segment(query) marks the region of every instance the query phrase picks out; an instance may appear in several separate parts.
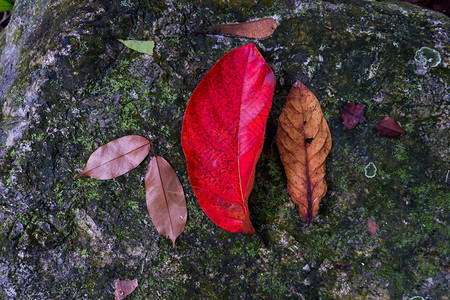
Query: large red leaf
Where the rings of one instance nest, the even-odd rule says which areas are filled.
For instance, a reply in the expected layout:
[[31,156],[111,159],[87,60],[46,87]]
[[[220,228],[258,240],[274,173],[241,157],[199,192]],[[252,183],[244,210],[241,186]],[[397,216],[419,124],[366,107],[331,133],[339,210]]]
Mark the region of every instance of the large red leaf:
[[219,226],[231,232],[255,233],[249,217],[248,198],[253,187],[256,164],[259,158],[263,144],[266,122],[270,109],[276,80],[274,74],[253,43],[231,51],[221,58],[198,85],[189,101],[184,118],[182,132],[182,145],[186,157],[189,178],[200,205],[211,220]]

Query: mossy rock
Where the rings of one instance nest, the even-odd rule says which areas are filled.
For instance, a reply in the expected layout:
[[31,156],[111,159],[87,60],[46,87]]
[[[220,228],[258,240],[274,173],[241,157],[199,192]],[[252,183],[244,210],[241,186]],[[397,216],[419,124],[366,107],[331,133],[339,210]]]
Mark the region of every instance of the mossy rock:
[[[9,25],[0,35],[0,99],[2,107],[0,142],[0,299],[112,299],[114,279],[138,279],[139,287],[126,299],[267,299],[407,299],[417,296],[444,300],[448,292],[448,235],[449,103],[450,21],[445,15],[396,1],[296,1],[286,0],[254,1],[153,1],[103,0],[99,1],[18,0]],[[212,223],[199,207],[189,183],[180,137],[183,114],[193,89],[218,59],[230,50],[253,41],[277,76],[277,85],[267,126],[265,146],[257,166],[255,185],[249,201],[253,223],[267,239],[268,247],[263,249],[257,237],[226,232]],[[295,80],[300,80],[311,89],[321,103],[333,137],[333,148],[327,160],[328,193],[322,201],[318,217],[306,228],[288,194],[284,172],[274,140],[278,117],[290,87]],[[158,235],[146,212],[143,180],[146,164],[114,180],[73,179],[97,147],[123,135],[152,133],[156,151],[170,162],[179,176],[187,195],[188,217],[186,228],[173,249],[170,239]],[[262,41],[194,34],[215,24],[239,22],[272,16],[280,25],[272,36]],[[366,105],[366,122],[351,130],[344,129],[340,117],[340,108],[351,101]],[[387,115],[398,120],[407,134],[397,139],[388,139],[377,135],[373,126]],[[118,39],[155,40],[153,57],[124,47]],[[442,59],[436,66],[425,68],[414,58],[422,46],[437,51]],[[366,221],[370,216],[381,228],[373,237],[366,230]],[[135,106],[139,107],[144,124],[140,122]],[[366,176],[367,165],[377,170]]]

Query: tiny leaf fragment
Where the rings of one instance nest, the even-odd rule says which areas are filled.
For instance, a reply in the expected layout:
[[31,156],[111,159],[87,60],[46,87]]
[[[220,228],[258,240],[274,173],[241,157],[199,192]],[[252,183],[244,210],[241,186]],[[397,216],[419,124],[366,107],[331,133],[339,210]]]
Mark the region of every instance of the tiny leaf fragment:
[[405,134],[405,132],[400,126],[396,120],[390,117],[386,117],[381,121],[375,125],[375,127],[379,135],[390,138],[397,138]]
[[187,216],[187,211],[186,202],[182,186],[175,172],[168,162],[160,156],[156,156],[151,159],[145,178],[146,201],[148,211],[154,225],[160,234],[170,238],[174,248],[176,238],[181,234],[185,227]]
[[136,51],[150,55],[153,55],[153,50],[155,45],[155,41],[148,41],[128,40],[123,40],[119,39],[119,41],[129,48]]
[[343,107],[341,110],[341,115],[343,120],[343,124],[346,129],[353,129],[358,123],[362,123],[366,121],[366,119],[364,116],[364,111],[365,105],[361,104],[356,104],[352,102]]
[[148,154],[150,149],[150,143],[146,138],[136,135],[129,135],[114,140],[100,147],[93,152],[89,158],[84,170],[74,177],[77,178],[84,176],[104,180],[115,178],[124,174],[138,166],[145,158]]
[[206,32],[207,34],[226,35],[233,35],[235,36],[253,39],[260,39],[265,38],[273,34],[277,27],[277,22],[272,18],[267,18],[248,22],[233,24],[221,24],[210,27]]
[[121,300],[125,298],[133,292],[138,285],[138,281],[137,279],[131,280],[120,280],[119,278],[114,281],[115,289],[115,300]]
[[367,225],[367,231],[368,231],[370,235],[374,235],[378,232],[379,228],[379,227],[370,217],[369,219],[368,217],[366,227]]

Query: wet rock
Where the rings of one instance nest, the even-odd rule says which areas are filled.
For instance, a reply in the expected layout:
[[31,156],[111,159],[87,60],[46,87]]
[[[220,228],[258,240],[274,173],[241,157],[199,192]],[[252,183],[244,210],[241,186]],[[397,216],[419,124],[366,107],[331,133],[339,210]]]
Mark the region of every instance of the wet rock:
[[[418,295],[438,299],[447,295],[448,262],[442,254],[447,252],[448,186],[445,182],[449,161],[449,42],[450,22],[447,16],[403,3],[374,1],[296,1],[292,0],[236,1],[207,0],[199,1],[99,1],[21,0],[16,3],[9,25],[0,35],[0,103],[2,108],[0,135],[0,299],[53,299],[64,298],[89,299],[112,298],[114,291],[111,284],[116,278],[138,279],[139,285],[130,297],[147,299],[196,297],[201,298],[247,298],[346,299],[408,298]],[[192,91],[216,61],[228,51],[253,41],[276,74],[277,85],[266,131],[266,142],[256,169],[255,185],[249,201],[252,221],[270,243],[264,250],[256,237],[226,232],[213,224],[201,210],[189,185],[180,139],[183,114]],[[291,84],[300,79],[320,100],[333,137],[333,148],[327,160],[328,192],[312,225],[306,229],[287,193],[286,180],[274,141],[277,120]],[[172,164],[184,186],[188,205],[188,222],[174,249],[170,240],[158,234],[146,212],[143,180],[146,164],[114,180],[73,179],[96,148],[120,136],[147,133],[154,139],[155,150]],[[275,33],[262,41],[190,33],[207,30],[211,25],[246,21],[271,16],[279,23]],[[366,122],[349,131],[342,126],[339,108],[352,101],[366,105]],[[407,134],[395,140],[377,136],[374,125],[386,115],[398,120]],[[156,42],[153,56],[132,51],[121,44],[118,39],[152,40]],[[373,237],[366,232],[366,219],[371,217],[381,228]],[[437,51],[441,58],[427,56],[422,47]],[[140,120],[134,105],[139,108],[144,124]]]

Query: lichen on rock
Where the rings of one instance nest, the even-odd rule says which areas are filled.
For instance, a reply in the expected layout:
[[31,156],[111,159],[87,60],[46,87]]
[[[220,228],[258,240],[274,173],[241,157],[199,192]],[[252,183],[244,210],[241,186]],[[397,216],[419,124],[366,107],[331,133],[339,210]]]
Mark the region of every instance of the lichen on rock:
[[423,47],[418,50],[417,51],[414,58],[417,64],[426,69],[438,66],[441,62],[441,57],[438,51],[435,50],[427,47]]

